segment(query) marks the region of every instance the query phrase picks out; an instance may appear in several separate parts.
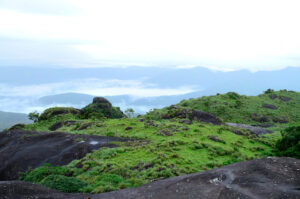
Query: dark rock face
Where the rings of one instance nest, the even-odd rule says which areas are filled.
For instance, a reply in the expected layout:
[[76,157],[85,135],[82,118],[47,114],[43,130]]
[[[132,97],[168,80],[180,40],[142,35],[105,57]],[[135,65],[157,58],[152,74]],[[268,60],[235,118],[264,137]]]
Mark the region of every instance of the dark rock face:
[[107,104],[111,106],[111,104],[106,98],[100,97],[95,97],[93,98],[93,102],[94,104],[98,104],[102,103]]
[[208,171],[161,180],[150,183],[136,188],[122,190],[100,194],[93,195],[89,194],[66,194],[51,190],[39,185],[35,185],[30,183],[14,181],[10,182],[5,181],[0,183],[0,198],[15,199],[24,199],[29,197],[39,199],[43,198],[48,199],[52,198],[59,199],[67,198],[72,199],[83,199],[83,198],[98,199],[188,199],[200,198],[207,199],[263,199],[267,198],[274,199],[300,199],[300,193],[299,189],[300,183],[300,159],[286,158],[273,157],[237,163]]
[[250,133],[257,135],[261,135],[265,134],[272,133],[272,131],[258,127],[256,127],[244,124],[230,123],[226,123],[226,125],[242,129],[245,129],[250,131]]
[[221,122],[217,117],[212,114],[201,111],[195,110],[193,110],[191,115],[189,116],[191,120],[201,121],[202,122],[209,123],[217,125],[220,125],[221,123]]
[[278,108],[274,105],[270,104],[263,104],[263,106],[261,107],[275,110]]
[[283,96],[279,96],[279,99],[282,101],[286,102],[290,101],[290,98],[288,97]]
[[215,125],[219,125],[221,124],[221,120],[214,115],[212,114],[197,110],[193,110],[176,106],[177,105],[171,105],[169,108],[168,113],[163,115],[162,116],[163,119],[167,119],[180,118],[184,119],[187,118],[191,121],[200,121],[206,123],[210,123]]
[[277,98],[277,95],[273,94],[271,94],[270,93],[269,98],[273,100]]
[[262,123],[266,123],[269,122],[269,118],[268,118],[265,116],[258,116],[258,115],[254,113],[252,114],[251,115],[251,119],[254,121]]
[[126,132],[128,130],[134,129],[130,126],[129,126],[125,128]]
[[92,126],[92,123],[85,123],[83,124],[77,128],[74,129],[76,130],[84,130]]
[[47,133],[18,130],[13,130],[0,133],[0,180],[13,180],[18,178],[18,172],[23,172],[27,171],[28,167],[35,168],[43,165],[43,163],[49,163],[52,165],[63,165],[67,164],[73,160],[82,158],[93,150],[103,147],[116,147],[108,142],[113,141],[123,141],[121,139],[102,136],[84,135],[74,135],[60,132],[52,133]]
[[283,117],[281,118],[273,118],[273,122],[278,123],[287,123],[290,122],[286,119],[288,118]]

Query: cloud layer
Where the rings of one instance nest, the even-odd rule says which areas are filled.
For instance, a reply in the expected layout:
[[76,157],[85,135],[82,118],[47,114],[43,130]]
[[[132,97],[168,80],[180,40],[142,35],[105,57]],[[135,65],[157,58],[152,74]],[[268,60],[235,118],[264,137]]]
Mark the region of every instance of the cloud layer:
[[178,1],[174,0],[152,1],[131,0],[125,1],[118,0],[106,1],[89,0],[83,1],[78,0],[44,1],[22,1],[18,3],[6,0],[0,0],[0,18],[5,20],[0,20],[0,53],[0,65],[52,65],[70,67],[95,67],[112,66],[116,67],[134,65],[167,67],[202,66],[219,70],[234,70],[244,68],[251,70],[272,70],[290,66],[300,66],[300,27],[298,23],[300,2],[296,0],[279,1],[275,0],[253,1],[223,0],[201,1],[196,0]]

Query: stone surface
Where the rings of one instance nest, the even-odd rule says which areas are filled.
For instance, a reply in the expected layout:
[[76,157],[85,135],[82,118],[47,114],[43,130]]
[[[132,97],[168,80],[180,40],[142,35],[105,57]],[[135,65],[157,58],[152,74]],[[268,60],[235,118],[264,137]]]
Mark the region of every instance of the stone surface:
[[117,146],[108,143],[112,141],[122,141],[123,139],[101,136],[89,135],[76,135],[59,132],[51,133],[36,132],[20,130],[12,130],[0,133],[0,180],[13,180],[18,178],[18,172],[25,172],[29,167],[34,168],[41,166],[45,163],[49,163],[52,165],[63,165],[67,164],[73,160],[82,158],[93,150],[102,147],[113,147]]
[[258,135],[268,134],[269,133],[273,133],[272,131],[262,128],[249,125],[244,124],[232,123],[225,123],[226,125],[242,129],[245,129],[250,131],[250,133]]
[[199,173],[175,177],[163,180],[159,180],[139,187],[100,194],[90,195],[92,194],[66,194],[51,190],[42,186],[24,182],[14,181],[8,181],[0,182],[0,198],[7,199],[25,199],[29,198],[42,199],[89,199],[180,199],[257,199],[300,199],[300,159],[271,157],[257,160],[246,161]]

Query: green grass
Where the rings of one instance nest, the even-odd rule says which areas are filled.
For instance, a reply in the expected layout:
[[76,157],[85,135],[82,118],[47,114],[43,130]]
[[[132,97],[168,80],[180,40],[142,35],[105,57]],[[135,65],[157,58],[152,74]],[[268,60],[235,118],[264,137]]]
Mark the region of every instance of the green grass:
[[[54,167],[47,165],[29,171],[21,176],[21,180],[29,181],[67,192],[87,192],[98,193],[138,186],[159,179],[202,171],[241,161],[274,155],[276,142],[282,138],[281,131],[286,128],[295,125],[300,125],[300,93],[284,90],[276,92],[269,90],[260,96],[247,96],[230,93],[181,101],[177,106],[182,109],[197,110],[213,113],[226,122],[232,122],[250,124],[258,124],[257,118],[267,118],[266,123],[275,125],[267,128],[275,132],[258,137],[250,134],[246,131],[240,130],[243,135],[237,135],[231,131],[235,128],[222,125],[216,126],[195,121],[191,124],[180,123],[179,117],[164,121],[162,116],[166,114],[172,114],[169,107],[154,110],[143,116],[149,120],[142,121],[138,118],[105,119],[103,118],[83,119],[71,113],[50,117],[46,120],[40,120],[35,123],[26,125],[24,130],[47,131],[55,122],[71,120],[76,121],[72,126],[63,126],[56,131],[81,134],[99,135],[126,138],[132,138],[127,142],[113,142],[119,146],[115,148],[103,148],[96,150],[79,160],[74,160],[69,165]],[[290,123],[276,123],[273,119],[286,119]],[[263,108],[264,104],[273,105],[276,109]],[[90,124],[85,130],[78,130],[81,125]],[[131,129],[125,130],[130,125]],[[282,100],[287,98],[291,100]]]
[[[260,95],[256,96],[251,96],[239,95],[236,93],[231,92],[224,94],[218,94],[214,96],[206,96],[198,98],[186,100],[182,100],[177,106],[185,108],[189,108],[197,110],[200,110],[214,114],[226,122],[230,122],[250,124],[254,124],[263,123],[258,121],[259,120],[264,117],[267,121],[262,122],[264,123],[275,124],[274,119],[285,119],[289,121],[289,123],[294,123],[300,121],[300,93],[291,91],[282,90],[280,91],[270,91]],[[168,107],[162,109],[156,109],[148,113],[147,116],[150,118],[157,119],[168,112]],[[263,105],[274,105],[277,109],[264,108]],[[285,98],[289,98],[291,100],[287,101],[281,100]],[[272,95],[276,97],[275,99],[271,99]]]
[[[45,131],[50,131],[47,129],[57,121],[66,120],[75,120],[82,124],[87,123],[92,123],[91,127],[81,131],[74,130],[76,125],[68,127],[64,126],[57,130],[77,134],[87,134],[111,136],[126,138],[133,138],[136,140],[125,143],[118,143],[119,148],[102,148],[87,155],[80,160],[75,160],[58,171],[47,166],[31,170],[24,175],[23,179],[37,183],[48,185],[44,183],[44,179],[51,175],[51,179],[56,176],[66,175],[86,183],[79,191],[98,193],[108,191],[137,186],[153,181],[153,180],[197,172],[218,167],[240,161],[252,159],[272,155],[272,146],[276,140],[256,137],[251,135],[245,136],[237,135],[231,132],[229,127],[225,126],[217,126],[196,122],[191,125],[179,123],[177,119],[173,121],[167,120],[154,121],[155,126],[147,125],[135,118],[111,119],[105,119],[101,121],[95,120],[80,120],[71,115],[58,116],[48,120],[28,125],[24,128],[28,130]],[[172,135],[168,136],[164,136],[159,132],[168,130]],[[209,136],[215,136],[221,142],[216,142],[210,139]],[[133,127],[130,131],[124,129],[129,126]],[[48,170],[42,175],[37,175],[44,170]],[[29,177],[35,175],[40,177],[38,178]]]

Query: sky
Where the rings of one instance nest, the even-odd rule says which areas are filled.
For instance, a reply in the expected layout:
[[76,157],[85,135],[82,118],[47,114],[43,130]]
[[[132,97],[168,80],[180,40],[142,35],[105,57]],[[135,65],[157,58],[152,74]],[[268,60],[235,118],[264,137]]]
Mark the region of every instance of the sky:
[[154,0],[150,1],[140,0],[112,0],[108,1],[98,0],[0,0],[0,67],[9,66],[64,67],[125,67],[129,66],[190,68],[200,66],[215,70],[229,71],[243,69],[247,69],[251,71],[270,70],[278,70],[289,66],[300,67],[300,28],[299,24],[300,14],[299,10],[300,0],[253,0],[249,1],[233,0],[213,0],[209,1],[193,0]]

